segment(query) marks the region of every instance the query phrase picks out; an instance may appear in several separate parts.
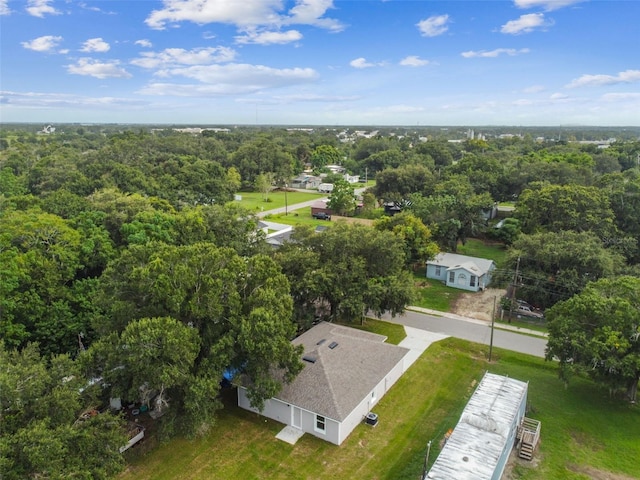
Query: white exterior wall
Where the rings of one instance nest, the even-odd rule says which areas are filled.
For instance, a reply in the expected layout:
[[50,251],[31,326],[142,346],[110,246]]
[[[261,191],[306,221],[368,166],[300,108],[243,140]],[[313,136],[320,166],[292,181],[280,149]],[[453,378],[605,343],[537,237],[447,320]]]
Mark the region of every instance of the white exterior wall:
[[341,444],[350,434],[358,424],[362,423],[367,413],[373,410],[375,406],[379,401],[396,382],[400,378],[404,371],[404,357],[387,375],[362,401],[343,421],[340,425],[340,431],[339,444]]
[[[316,414],[301,408],[301,430],[336,445],[340,445],[360,423],[362,423],[365,417],[375,406],[379,401],[404,373],[404,357],[394,367],[375,387],[345,419],[341,422],[325,417],[325,433],[316,430]],[[292,425],[294,406],[273,398],[266,401],[262,412],[250,406],[250,402],[246,395],[246,390],[238,386],[238,406],[257,413],[286,425]]]
[[[294,406],[286,403],[274,398],[266,400],[262,412],[250,406],[250,402],[246,394],[246,389],[238,386],[238,406],[245,409],[259,414],[263,416],[287,425],[292,425]],[[325,433],[316,430],[316,414],[305,409],[301,409],[301,430],[329,442],[339,445],[340,429],[340,423],[325,416]]]
[[[479,289],[479,284],[481,281],[484,285],[484,280],[483,276],[477,276],[476,274],[472,273],[465,269],[461,268],[457,269],[449,270],[446,274],[446,282],[447,286],[449,286],[460,289],[477,292]],[[470,286],[470,279],[472,275],[476,277],[475,286]],[[450,283],[450,273],[454,272],[454,281]],[[464,279],[460,281],[461,275],[464,275]]]

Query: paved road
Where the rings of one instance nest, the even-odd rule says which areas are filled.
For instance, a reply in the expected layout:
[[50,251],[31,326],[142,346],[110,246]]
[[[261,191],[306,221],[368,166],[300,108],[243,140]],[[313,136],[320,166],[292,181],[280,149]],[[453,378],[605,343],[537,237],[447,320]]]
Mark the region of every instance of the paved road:
[[[282,207],[260,212],[256,214],[260,219],[270,214],[276,214],[285,213],[287,210],[290,216],[294,210],[297,210],[302,208],[309,207],[314,203],[319,200],[327,199],[325,197],[314,197],[313,200],[286,206],[287,207]],[[308,214],[310,215],[310,210]]]
[[[277,214],[284,213],[287,211],[290,213],[296,210],[303,208],[310,207],[314,203],[319,200],[327,200],[329,197],[314,197],[313,199],[308,201],[290,205],[265,211],[260,212],[256,215],[260,218],[262,218],[270,214]],[[367,187],[360,187],[354,189],[354,195],[361,195],[365,191]],[[309,190],[295,189],[289,189],[301,192],[310,193]]]
[[[412,311],[406,311],[401,315],[394,318],[385,313],[382,318],[390,322],[425,330],[488,345],[490,344],[491,328],[486,322],[471,320],[465,320],[447,317],[445,313],[440,317]],[[497,347],[544,358],[544,353],[547,342],[545,338],[534,337],[513,332],[500,330],[495,327],[493,345]]]

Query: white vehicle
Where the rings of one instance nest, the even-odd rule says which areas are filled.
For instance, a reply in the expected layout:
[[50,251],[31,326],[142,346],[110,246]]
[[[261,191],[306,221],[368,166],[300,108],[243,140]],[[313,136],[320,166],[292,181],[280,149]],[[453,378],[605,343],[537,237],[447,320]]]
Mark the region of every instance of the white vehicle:
[[318,187],[318,191],[322,193],[331,193],[333,190],[334,189],[334,185],[330,183],[321,183]]
[[541,319],[545,316],[541,313],[533,310],[527,305],[519,304],[515,311],[517,315],[527,316]]

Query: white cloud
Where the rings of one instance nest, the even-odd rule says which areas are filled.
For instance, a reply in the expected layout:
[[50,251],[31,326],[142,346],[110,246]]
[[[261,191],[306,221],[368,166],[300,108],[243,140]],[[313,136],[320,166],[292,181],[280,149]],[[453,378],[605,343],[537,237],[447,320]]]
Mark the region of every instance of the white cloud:
[[89,39],[83,43],[83,45],[80,51],[85,52],[106,52],[110,50],[110,45],[101,38],[95,38]]
[[3,15],[10,15],[11,11],[8,5],[8,0],[0,0],[0,16]]
[[90,76],[101,79],[110,78],[130,78],[132,75],[123,68],[119,66],[120,62],[118,61],[109,61],[103,62],[88,58],[80,58],[76,64],[67,65],[67,71],[72,74]]
[[145,48],[150,48],[153,46],[151,42],[149,40],[145,39],[141,39],[134,42],[134,44],[135,44]]
[[283,20],[284,24],[289,25],[296,24],[311,25],[327,29],[335,32],[344,30],[344,25],[337,20],[323,17],[327,10],[333,8],[333,0],[297,0],[296,5],[290,9],[288,17]]
[[360,69],[376,67],[377,66],[381,66],[384,64],[380,63],[372,63],[367,61],[364,57],[362,57],[353,60],[349,63],[351,67]]
[[533,85],[524,89],[523,88],[523,93],[533,94],[534,93],[539,93],[545,90],[545,87],[541,85]]
[[48,35],[46,36],[42,36],[26,42],[21,42],[21,45],[26,49],[32,50],[40,52],[50,52],[56,48],[64,38],[61,36],[56,36]]
[[439,15],[437,16],[432,16],[424,20],[420,21],[417,25],[420,31],[422,36],[432,37],[440,35],[444,33],[448,30],[449,16],[447,15]]
[[274,44],[285,44],[301,40],[303,37],[299,31],[295,30],[289,30],[284,32],[274,31],[269,31],[257,32],[252,30],[247,32],[243,35],[235,37],[236,42],[242,44],[259,44],[263,45]]
[[30,15],[42,18],[47,14],[54,15],[60,14],[61,13],[49,4],[53,2],[53,0],[28,0],[26,10]]
[[[313,82],[318,76],[317,72],[310,68],[278,69],[260,65],[240,64],[227,64],[223,65],[198,65],[181,68],[174,68],[157,71],[156,75],[160,77],[179,76],[199,81],[204,85],[180,85],[168,83],[154,83],[142,89],[140,93],[159,95],[220,95],[257,92],[263,90]],[[182,93],[171,93],[173,89]]]
[[631,101],[636,100],[640,101],[640,92],[622,92],[618,93],[609,93],[605,94],[601,97],[603,101],[610,102]]
[[[267,102],[273,104],[279,104],[288,103],[286,104],[305,102],[328,103],[340,103],[358,100],[362,97],[356,96],[346,96],[326,95],[322,95],[314,93],[299,93],[301,94],[278,95],[273,96],[271,101]],[[238,99],[238,103],[256,103],[256,98],[248,98],[246,99]],[[267,103],[263,101],[262,103]]]
[[415,67],[425,66],[429,64],[428,60],[421,59],[417,56],[407,56],[398,63],[402,66],[406,66]]
[[149,102],[144,100],[113,97],[89,97],[72,94],[31,92],[22,92],[2,91],[1,94],[5,104],[10,105],[24,107],[53,108],[89,108],[94,109],[98,107],[122,107],[126,108],[147,106]]
[[98,7],[94,5],[89,5],[84,2],[79,2],[78,6],[86,10],[104,14],[111,15],[115,15],[116,13],[112,11],[105,11]]
[[235,57],[236,53],[233,49],[226,47],[210,47],[206,48],[198,48],[191,50],[187,50],[179,48],[169,48],[159,52],[142,52],[140,57],[133,60],[130,63],[137,66],[150,69],[155,68],[165,68],[183,65],[205,65],[213,63],[226,62],[232,61]]
[[148,26],[155,29],[165,29],[167,23],[174,23],[186,21],[198,24],[219,23],[232,24],[242,29],[259,26],[276,26],[297,24],[312,25],[335,31],[340,31],[344,27],[339,21],[323,17],[327,10],[333,7],[333,0],[296,0],[296,4],[287,12],[283,10],[283,0],[246,0],[240,1],[218,0],[163,0],[163,8],[152,11],[145,21]]
[[553,101],[561,100],[565,100],[569,98],[569,96],[565,94],[561,93],[552,93],[554,94],[550,95],[549,99]]
[[620,72],[616,75],[607,75],[603,74],[593,75],[585,74],[566,85],[566,88],[573,88],[587,86],[600,86],[627,83],[640,82],[640,70],[625,70],[627,71]]
[[519,106],[530,106],[534,104],[534,103],[532,100],[528,99],[519,99],[512,102],[512,105]]
[[501,27],[501,33],[517,35],[523,33],[529,33],[538,28],[543,28],[551,25],[551,22],[546,20],[543,13],[535,13],[522,15],[518,19],[509,21]]
[[500,55],[516,56],[517,55],[529,53],[530,51],[528,48],[516,49],[499,48],[489,51],[482,50],[480,51],[472,51],[462,52],[461,55],[465,58],[494,58]]
[[541,7],[547,11],[551,11],[581,2],[585,0],[514,0],[515,6],[522,9],[529,9],[534,8]]

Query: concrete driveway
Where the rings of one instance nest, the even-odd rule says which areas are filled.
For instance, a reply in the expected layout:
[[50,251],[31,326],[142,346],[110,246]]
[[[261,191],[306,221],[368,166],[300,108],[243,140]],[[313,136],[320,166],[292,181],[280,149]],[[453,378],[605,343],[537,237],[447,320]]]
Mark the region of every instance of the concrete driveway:
[[404,372],[416,361],[429,346],[434,342],[447,338],[448,335],[443,334],[406,326],[404,328],[407,336],[399,344],[399,346],[409,349],[409,353],[405,356],[404,363]]

